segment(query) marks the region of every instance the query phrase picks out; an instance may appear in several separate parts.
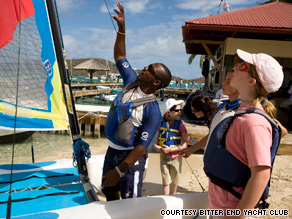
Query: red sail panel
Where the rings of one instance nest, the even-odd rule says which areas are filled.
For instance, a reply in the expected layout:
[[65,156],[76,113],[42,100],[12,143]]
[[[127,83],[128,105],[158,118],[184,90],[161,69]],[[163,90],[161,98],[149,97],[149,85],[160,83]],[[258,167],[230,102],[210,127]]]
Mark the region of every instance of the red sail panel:
[[[32,16],[35,12],[32,0],[1,0],[0,3],[0,48],[1,48],[8,44],[13,38],[13,33],[16,28],[16,25],[21,21],[28,17]],[[19,11],[19,1],[21,4],[21,18],[20,20]]]

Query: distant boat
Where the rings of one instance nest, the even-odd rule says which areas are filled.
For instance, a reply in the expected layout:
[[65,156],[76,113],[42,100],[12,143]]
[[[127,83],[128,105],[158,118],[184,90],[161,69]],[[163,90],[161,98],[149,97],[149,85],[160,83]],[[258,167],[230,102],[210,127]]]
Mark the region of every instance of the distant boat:
[[175,82],[177,81],[171,80],[170,84],[173,85],[177,83]]
[[113,102],[115,98],[117,95],[118,94],[114,94],[106,95],[103,93],[101,93],[93,98],[98,99],[102,101],[104,101]]
[[117,94],[121,92],[122,91],[118,89],[114,89],[113,88],[112,93],[116,93]]
[[96,86],[97,89],[110,89],[110,87],[106,86]]

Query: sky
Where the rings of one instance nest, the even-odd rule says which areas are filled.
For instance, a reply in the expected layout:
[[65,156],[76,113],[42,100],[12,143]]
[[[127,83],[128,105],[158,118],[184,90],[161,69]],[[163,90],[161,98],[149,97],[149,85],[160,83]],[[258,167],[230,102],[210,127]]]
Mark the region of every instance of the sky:
[[[182,40],[182,27],[186,21],[218,14],[219,10],[220,0],[120,0],[125,9],[126,31],[126,56],[132,68],[141,69],[150,64],[157,62],[164,63],[170,70],[173,76],[177,76],[186,79],[193,79],[201,77],[201,70],[199,66],[200,55],[197,55],[195,59],[191,65],[187,64],[190,54],[186,54],[185,46]],[[61,28],[67,59],[88,58],[100,58],[109,60],[114,62],[113,54],[113,50],[116,34],[113,24],[106,7],[105,0],[56,0]],[[233,11],[256,6],[266,1],[264,0],[228,0],[229,10]],[[113,10],[116,6],[117,0],[106,0],[110,13],[115,14]],[[221,13],[226,13],[223,4]],[[116,27],[116,22],[113,21]]]

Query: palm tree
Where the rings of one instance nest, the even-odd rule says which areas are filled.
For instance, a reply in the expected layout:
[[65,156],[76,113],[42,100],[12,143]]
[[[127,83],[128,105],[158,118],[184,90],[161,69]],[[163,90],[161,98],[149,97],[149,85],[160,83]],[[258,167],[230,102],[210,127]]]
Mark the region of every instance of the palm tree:
[[[209,76],[205,77],[204,90],[209,91],[209,85],[208,87],[209,81],[209,77],[207,77]],[[202,70],[204,60],[205,60],[206,55],[201,55],[200,57],[200,61],[199,65],[200,63],[200,67]],[[188,60],[188,64],[191,65],[196,56],[196,54],[192,54],[189,58]]]

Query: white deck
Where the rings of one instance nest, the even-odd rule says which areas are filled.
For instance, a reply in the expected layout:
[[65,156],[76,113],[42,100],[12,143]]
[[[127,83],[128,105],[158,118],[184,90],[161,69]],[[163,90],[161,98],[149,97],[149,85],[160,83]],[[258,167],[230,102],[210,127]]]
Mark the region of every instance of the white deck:
[[108,113],[110,108],[110,106],[105,106],[89,105],[85,105],[75,104],[75,107],[76,111],[89,112],[101,112]]

